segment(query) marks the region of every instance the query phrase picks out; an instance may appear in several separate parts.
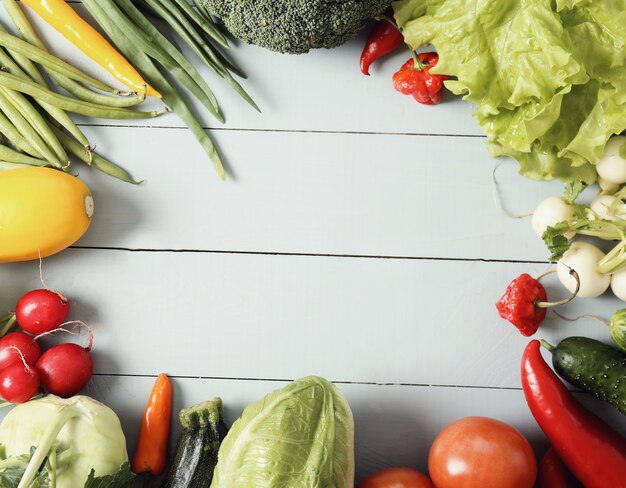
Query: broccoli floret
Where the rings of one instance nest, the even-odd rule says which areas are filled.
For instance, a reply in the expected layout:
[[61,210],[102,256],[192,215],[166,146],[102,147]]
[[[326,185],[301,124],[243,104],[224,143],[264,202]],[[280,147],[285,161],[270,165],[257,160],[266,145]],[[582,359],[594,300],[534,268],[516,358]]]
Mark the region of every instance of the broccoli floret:
[[331,48],[341,45],[357,34],[364,24],[365,20],[381,13],[391,4],[391,0],[200,0],[203,6],[223,21],[226,28],[236,37],[247,43],[255,44],[274,51],[296,54],[305,53],[314,48]]

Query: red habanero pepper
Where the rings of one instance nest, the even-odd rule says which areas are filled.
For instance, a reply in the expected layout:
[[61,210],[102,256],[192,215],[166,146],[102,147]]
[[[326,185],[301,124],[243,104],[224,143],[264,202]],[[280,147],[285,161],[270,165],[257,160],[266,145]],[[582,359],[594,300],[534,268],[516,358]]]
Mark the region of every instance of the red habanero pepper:
[[373,62],[398,48],[404,41],[403,35],[397,26],[388,19],[393,19],[393,11],[390,7],[385,13],[384,17],[377,21],[368,38],[365,45],[360,58],[360,68],[362,73],[369,76],[369,67]]
[[572,488],[581,486],[573,477],[556,452],[553,447],[549,447],[540,462],[538,472],[538,488]]
[[626,487],[626,440],[598,417],[584,408],[571,394],[543,358],[541,354],[539,341],[533,339],[527,346],[523,355],[521,367],[521,380],[524,394],[531,412],[558,455],[577,478],[588,488]]
[[437,65],[438,59],[437,53],[432,52],[418,54],[416,58],[409,59],[393,77],[393,84],[395,89],[401,93],[413,96],[416,101],[423,104],[432,105],[440,103],[442,98],[443,82],[450,78],[447,75],[435,74],[430,73],[430,69]]
[[580,284],[579,276],[574,270],[570,270],[570,274],[576,279],[577,285],[576,289],[570,297],[556,302],[547,302],[546,290],[538,280],[526,273],[522,274],[511,282],[503,295],[495,305],[501,317],[507,320],[517,328],[523,336],[530,336],[534,334],[545,317],[548,308],[564,304],[570,301],[577,295]]
[[509,284],[505,292],[496,305],[496,307],[501,317],[509,321],[525,336],[531,336],[536,332],[540,324],[545,318],[547,310],[545,307],[539,307],[537,304],[541,302],[546,302],[547,298],[546,290],[540,282],[526,273],[523,273]]
[[161,373],[155,382],[147,403],[140,429],[136,451],[132,464],[133,472],[138,473],[150,473],[154,475],[162,474],[166,466],[168,441],[172,406],[172,386],[167,376]]

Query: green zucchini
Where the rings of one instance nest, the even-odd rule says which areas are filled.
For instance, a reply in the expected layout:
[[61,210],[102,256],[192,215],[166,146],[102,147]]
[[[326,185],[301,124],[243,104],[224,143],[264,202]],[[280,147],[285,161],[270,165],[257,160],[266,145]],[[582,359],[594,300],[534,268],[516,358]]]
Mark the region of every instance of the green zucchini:
[[569,383],[593,394],[598,398],[609,403],[626,416],[626,354],[620,350],[596,340],[584,337],[570,337],[563,340],[555,347],[542,340],[542,345],[552,352],[553,365],[556,372]]
[[223,411],[221,398],[216,398],[206,401],[192,407],[181,410],[179,418],[182,427],[182,431],[178,439],[174,458],[161,488],[209,488],[212,481],[214,468],[217,463],[219,447],[228,430],[223,421]]

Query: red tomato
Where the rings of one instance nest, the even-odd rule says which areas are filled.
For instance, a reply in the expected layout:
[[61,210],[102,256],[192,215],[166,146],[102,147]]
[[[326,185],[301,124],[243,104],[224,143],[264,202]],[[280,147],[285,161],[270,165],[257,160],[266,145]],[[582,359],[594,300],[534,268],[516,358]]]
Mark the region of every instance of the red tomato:
[[418,471],[410,468],[389,468],[373,474],[364,479],[358,486],[358,488],[435,488],[431,481],[425,476]]
[[433,443],[429,456],[429,472],[435,486],[441,488],[533,488],[537,472],[537,464],[532,448],[524,437],[515,429],[509,425],[497,420],[481,417],[467,417],[452,423],[442,430]]

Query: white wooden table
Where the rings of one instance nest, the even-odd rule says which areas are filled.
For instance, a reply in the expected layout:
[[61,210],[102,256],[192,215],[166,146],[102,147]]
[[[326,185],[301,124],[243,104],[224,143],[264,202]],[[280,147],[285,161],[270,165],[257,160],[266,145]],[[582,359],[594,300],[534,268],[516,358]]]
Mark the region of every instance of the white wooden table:
[[[229,180],[220,182],[198,144],[173,113],[141,124],[86,120],[83,129],[103,153],[146,182],[137,188],[81,167],[80,174],[95,194],[96,214],[89,232],[74,247],[44,261],[45,283],[72,298],[71,318],[86,320],[95,328],[95,374],[86,392],[109,405],[120,415],[132,454],[145,401],[157,373],[168,372],[175,386],[175,410],[215,396],[223,398],[228,422],[234,421],[246,404],[300,376],[317,374],[334,381],[348,398],[355,415],[357,478],[385,466],[406,465],[426,470],[428,448],[438,431],[455,419],[474,414],[498,418],[519,428],[542,454],[546,441],[530,414],[520,388],[519,369],[521,353],[528,341],[498,316],[494,305],[511,279],[522,272],[537,274],[546,268],[547,249],[532,232],[529,221],[506,219],[493,205],[491,175],[495,161],[489,157],[471,105],[448,95],[440,106],[426,107],[393,91],[390,78],[407,57],[403,52],[375,66],[369,79],[357,70],[363,37],[338,49],[288,57],[241,44],[231,53],[250,76],[245,86],[264,111],[258,115],[202,66],[224,109],[228,124],[219,127],[207,117],[205,121],[229,166]],[[542,198],[561,192],[559,183],[530,182],[518,176],[515,162],[505,161],[498,174],[505,206],[515,212],[531,211]],[[10,309],[23,291],[40,286],[37,262],[0,266],[0,309]],[[547,320],[539,335],[553,341],[575,333],[608,340],[608,331],[594,322]],[[562,309],[565,314],[593,313],[608,318],[621,304],[608,296],[591,300],[579,299]],[[63,40],[45,28],[46,37],[58,54],[103,76]],[[623,420],[614,412],[582,394],[580,399],[626,431]],[[549,291],[558,296],[563,293],[554,276],[547,279]]]

